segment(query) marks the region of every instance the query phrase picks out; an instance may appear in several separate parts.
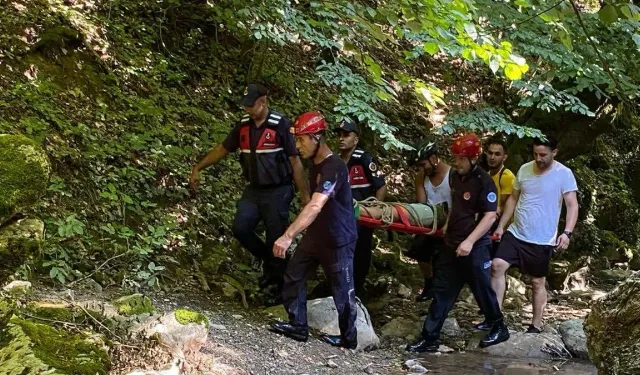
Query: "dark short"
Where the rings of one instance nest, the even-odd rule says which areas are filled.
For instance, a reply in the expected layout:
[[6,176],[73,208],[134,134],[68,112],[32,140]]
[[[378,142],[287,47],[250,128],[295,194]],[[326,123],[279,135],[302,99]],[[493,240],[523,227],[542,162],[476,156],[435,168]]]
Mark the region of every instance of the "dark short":
[[430,263],[433,259],[434,255],[441,251],[445,248],[444,237],[421,235],[416,235],[413,240],[409,249],[403,252],[404,255],[419,262]]
[[549,270],[549,264],[555,247],[548,245],[540,245],[526,242],[518,239],[510,232],[506,232],[502,237],[500,244],[494,258],[499,258],[507,262],[512,266],[519,268],[520,272],[535,277],[547,277]]

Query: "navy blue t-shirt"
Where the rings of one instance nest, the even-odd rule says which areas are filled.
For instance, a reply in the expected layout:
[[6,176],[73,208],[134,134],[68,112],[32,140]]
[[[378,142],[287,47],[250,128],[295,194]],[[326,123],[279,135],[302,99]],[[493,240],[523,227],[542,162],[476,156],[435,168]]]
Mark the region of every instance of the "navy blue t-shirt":
[[314,244],[335,247],[340,247],[356,241],[357,237],[356,222],[353,210],[351,188],[349,183],[347,167],[339,156],[333,154],[318,164],[313,166],[310,172],[310,192],[328,195],[329,199],[313,222],[308,228],[305,237],[305,241],[311,240]]

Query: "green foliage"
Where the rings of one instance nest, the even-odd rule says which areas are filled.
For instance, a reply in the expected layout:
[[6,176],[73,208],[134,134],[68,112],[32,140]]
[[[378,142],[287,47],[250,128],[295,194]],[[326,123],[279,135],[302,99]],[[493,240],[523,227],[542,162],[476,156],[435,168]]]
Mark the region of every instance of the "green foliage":
[[132,295],[124,296],[117,299],[113,302],[119,313],[128,316],[143,314],[149,314],[153,313],[155,309],[149,297],[145,296],[141,294],[134,294]]
[[209,320],[206,316],[201,313],[185,309],[177,309],[174,313],[176,320],[181,324],[185,325],[190,323],[203,324],[208,328],[210,324]]
[[527,127],[519,126],[513,123],[504,111],[492,107],[489,107],[464,113],[460,113],[449,116],[444,124],[436,130],[441,134],[453,134],[463,129],[479,133],[489,132],[494,133],[516,134],[519,138],[530,137],[543,137],[542,133],[538,129]]

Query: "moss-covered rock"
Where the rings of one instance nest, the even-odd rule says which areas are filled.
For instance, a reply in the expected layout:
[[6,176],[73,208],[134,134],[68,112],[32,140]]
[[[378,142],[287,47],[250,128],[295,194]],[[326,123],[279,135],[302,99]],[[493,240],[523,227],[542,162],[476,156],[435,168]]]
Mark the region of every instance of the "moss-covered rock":
[[71,334],[47,325],[13,317],[6,328],[0,335],[0,373],[12,375],[61,374],[75,375],[86,374],[106,374],[110,363],[109,356],[103,347],[78,334]]
[[620,285],[606,296],[594,303],[584,325],[589,356],[601,373],[613,375],[624,374],[636,374],[640,372],[640,274],[636,274]]
[[0,264],[0,283],[4,283],[20,266],[30,259],[39,255],[42,240],[44,233],[44,224],[41,220],[35,219],[25,219],[14,223],[0,230],[0,258],[2,261]]
[[177,309],[174,314],[177,321],[181,324],[185,325],[190,323],[203,324],[209,329],[210,324],[209,320],[204,314],[197,312],[185,309]]
[[143,314],[152,314],[155,309],[151,301],[148,297],[141,294],[131,294],[133,295],[124,296],[119,298],[113,302],[119,313],[128,316]]
[[13,315],[13,312],[15,307],[15,303],[8,299],[0,299],[0,332],[5,328],[10,319]]
[[21,209],[33,206],[43,194],[47,187],[49,172],[49,164],[45,153],[35,142],[23,136],[1,134],[0,139],[0,220]]

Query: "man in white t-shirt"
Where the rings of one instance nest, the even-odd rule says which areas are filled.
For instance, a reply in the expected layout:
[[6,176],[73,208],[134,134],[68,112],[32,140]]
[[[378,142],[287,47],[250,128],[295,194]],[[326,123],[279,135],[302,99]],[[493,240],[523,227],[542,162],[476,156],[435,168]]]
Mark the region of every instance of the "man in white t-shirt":
[[[547,136],[547,141],[535,140],[533,146],[534,161],[524,164],[519,170],[513,186],[513,191],[505,205],[504,210],[495,234],[502,238],[492,264],[492,286],[496,293],[501,308],[505,290],[505,275],[510,266],[517,266],[522,273],[532,276],[533,298],[533,320],[528,329],[527,333],[540,333],[542,328],[542,314],[547,301],[547,293],[545,283],[549,268],[549,263],[555,249],[564,250],[568,248],[572,232],[578,219],[577,183],[571,170],[554,159],[557,153],[557,140]],[[558,227],[563,199],[567,208],[564,231],[558,235]],[[514,221],[508,228],[507,233],[503,230],[515,212]]]

